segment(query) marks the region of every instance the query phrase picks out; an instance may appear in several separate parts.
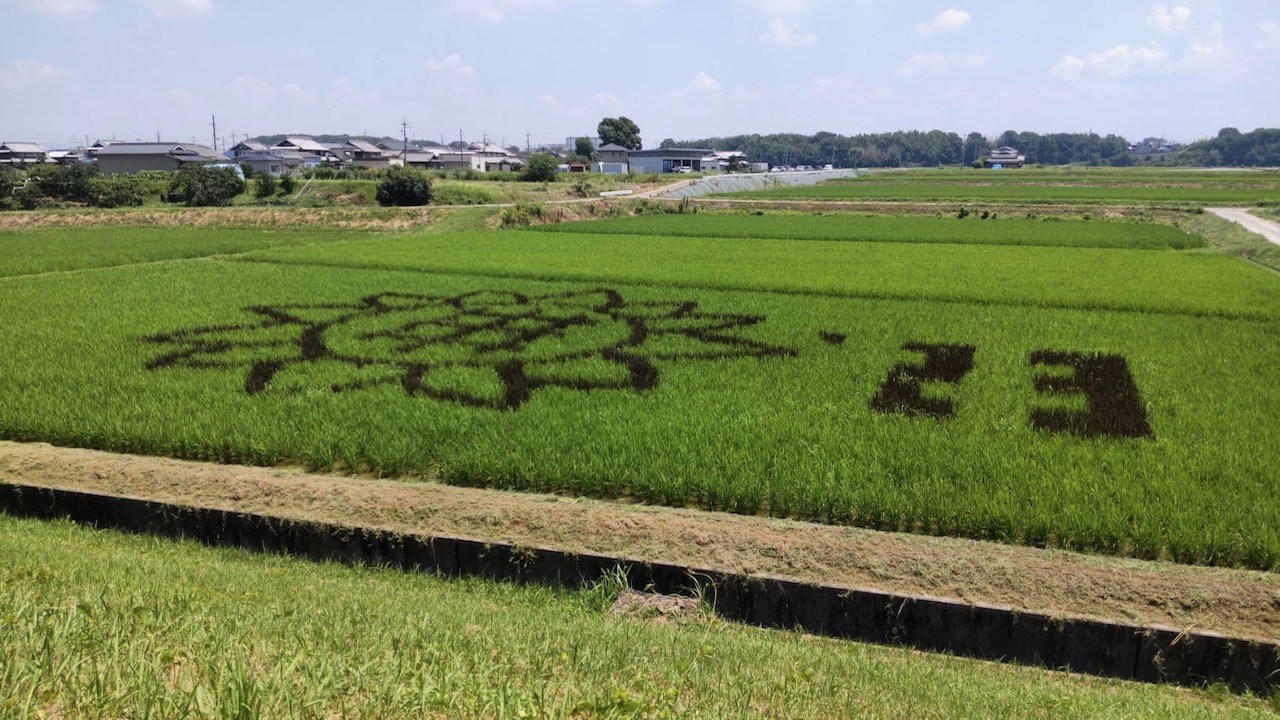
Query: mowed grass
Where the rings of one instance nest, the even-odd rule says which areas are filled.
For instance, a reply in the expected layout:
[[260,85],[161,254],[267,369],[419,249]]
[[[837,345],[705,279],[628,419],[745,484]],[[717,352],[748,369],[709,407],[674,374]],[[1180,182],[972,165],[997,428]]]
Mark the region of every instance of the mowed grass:
[[885,201],[1065,204],[1192,206],[1217,205],[1248,205],[1280,201],[1280,187],[1152,187],[1129,184],[1055,184],[1030,181],[986,184],[972,183],[944,184],[940,183],[878,182],[857,179],[830,181],[810,187],[788,187],[721,195],[725,197],[768,200]]
[[0,713],[6,717],[129,718],[214,717],[691,717],[1114,717],[1259,718],[1271,716],[1266,699],[1128,683],[748,628],[704,616],[675,627],[610,616],[606,610],[617,589],[605,584],[581,593],[328,565],[86,529],[64,522],[45,523],[0,517]]
[[[474,485],[592,495],[931,533],[1268,569],[1280,565],[1280,488],[1274,481],[1280,383],[1276,323],[1205,317],[710,290],[695,286],[609,284],[629,309],[605,320],[597,309],[612,302],[599,284],[213,260],[11,279],[0,292],[8,339],[0,361],[0,437],[263,465],[291,462]],[[1036,408],[1082,409],[1081,397],[1050,398],[1037,392],[1031,355],[1039,349],[1123,356],[1155,439],[1086,438],[1031,428],[1029,418]],[[901,347],[909,342],[973,345],[974,369],[957,384],[931,383],[924,394],[955,401],[949,420],[876,412],[870,403],[896,364],[921,360]],[[493,317],[519,310],[513,292],[569,324],[521,349],[502,346],[507,336],[473,316],[451,320],[446,305],[414,309],[403,297],[387,296],[385,309],[344,325],[327,325],[371,295],[390,292],[455,298],[484,290],[456,307],[487,306]],[[349,359],[307,361],[301,325],[273,325],[246,308],[269,306],[303,318]],[[536,386],[521,404],[503,409],[503,375],[519,359]],[[1222,292],[1190,297],[1210,307],[1229,295],[1236,272],[1266,273],[1240,264],[1206,280]],[[251,395],[252,368],[289,357],[296,360]],[[413,344],[418,338],[441,338],[468,323],[475,333],[437,344]],[[652,361],[635,385],[626,365],[636,355]],[[1180,254],[1116,250],[1124,259]],[[500,242],[539,246],[533,233]],[[471,235],[457,242],[481,258]],[[427,242],[422,257],[442,252]],[[627,246],[614,237],[596,244]],[[148,370],[162,356],[174,362]],[[511,330],[537,328],[521,320]]]
[[680,214],[644,216],[538,226],[533,229],[540,232],[707,238],[738,238],[919,243],[1055,246],[1146,249],[1185,249],[1204,247],[1204,240],[1176,228],[1165,225],[1111,222],[1011,219],[983,220],[975,214],[963,220],[954,218],[836,215],[815,215]]
[[238,229],[170,228],[101,227],[97,228],[70,228],[0,231],[0,277],[55,271],[63,271],[239,253],[264,248],[305,245],[367,237],[350,231],[317,232],[313,230],[303,232]]
[[1038,307],[1133,310],[1256,318],[1280,318],[1280,284],[1271,273],[1224,256],[1193,252],[1180,253],[1089,248],[928,245],[887,242],[842,243],[798,240],[766,244],[753,239],[601,235],[574,233],[483,232],[441,236],[400,237],[297,249],[281,249],[250,253],[247,257],[265,261],[357,268],[378,268],[489,275],[494,277],[652,284],[673,287],[751,290],[883,299],[916,299]]

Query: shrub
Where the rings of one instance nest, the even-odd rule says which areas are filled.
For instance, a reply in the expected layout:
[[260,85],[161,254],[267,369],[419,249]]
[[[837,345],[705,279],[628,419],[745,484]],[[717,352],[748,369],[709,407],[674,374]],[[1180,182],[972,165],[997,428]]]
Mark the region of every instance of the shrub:
[[284,174],[279,180],[280,191],[287,195],[294,193],[296,182],[291,174]]
[[558,162],[556,158],[546,154],[535,154],[529,160],[519,179],[526,182],[556,182],[558,171]]
[[91,179],[90,204],[101,208],[135,207],[143,205],[148,193],[148,186],[144,180],[128,175],[97,177]]
[[460,184],[446,183],[435,186],[433,190],[433,203],[441,205],[476,205],[491,204],[497,202],[496,196],[488,189]]
[[252,166],[243,161],[239,163],[243,176],[246,180],[250,180],[254,178],[255,174]]
[[593,193],[592,183],[587,178],[580,178],[575,181],[572,186],[570,192],[574,197],[585,198],[590,197]]
[[277,183],[274,177],[268,173],[261,173],[255,180],[255,196],[260,199],[269,197],[275,194],[277,189]]
[[546,210],[542,204],[522,202],[515,206],[505,209],[501,217],[501,227],[525,227],[533,224],[535,220],[540,220],[546,215]]
[[429,204],[432,198],[432,183],[425,173],[411,168],[393,167],[388,170],[377,186],[376,199],[379,204],[385,206],[419,206]]
[[246,191],[246,182],[231,168],[214,168],[199,164],[192,163],[184,166],[174,175],[169,187],[169,195],[189,206],[227,206],[232,199]]

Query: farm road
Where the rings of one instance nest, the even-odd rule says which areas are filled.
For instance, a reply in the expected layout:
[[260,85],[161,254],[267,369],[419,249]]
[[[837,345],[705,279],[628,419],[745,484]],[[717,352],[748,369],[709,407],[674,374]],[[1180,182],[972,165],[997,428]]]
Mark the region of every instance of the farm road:
[[1273,244],[1280,245],[1280,223],[1259,218],[1251,214],[1248,209],[1238,208],[1205,208],[1208,212],[1241,225],[1250,231],[1262,236]]

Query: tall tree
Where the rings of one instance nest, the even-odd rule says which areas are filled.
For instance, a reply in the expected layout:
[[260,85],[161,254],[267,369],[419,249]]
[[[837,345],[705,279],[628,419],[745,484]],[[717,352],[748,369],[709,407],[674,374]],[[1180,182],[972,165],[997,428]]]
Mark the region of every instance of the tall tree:
[[639,150],[643,147],[640,135],[640,129],[635,122],[624,116],[602,119],[597,128],[598,135],[604,144],[615,144],[630,149]]
[[583,136],[575,139],[575,154],[586,158],[589,160],[593,159],[595,152],[595,146],[591,138]]

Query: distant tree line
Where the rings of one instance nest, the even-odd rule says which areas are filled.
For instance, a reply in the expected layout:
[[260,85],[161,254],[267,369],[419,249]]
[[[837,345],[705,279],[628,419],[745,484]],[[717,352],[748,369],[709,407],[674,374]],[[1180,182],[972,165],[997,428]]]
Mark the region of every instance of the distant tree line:
[[1195,142],[1175,152],[1152,158],[1151,164],[1214,167],[1226,166],[1247,167],[1280,167],[1280,129],[1262,128],[1245,134],[1235,128],[1224,128],[1213,138]]
[[847,136],[824,131],[809,136],[800,134],[742,135],[678,141],[669,138],[660,143],[663,148],[705,148],[744,152],[751,161],[780,165],[834,165],[848,167],[928,167],[942,165],[968,165],[989,155],[994,147],[1011,146],[1026,156],[1027,164],[1119,166],[1158,164],[1220,166],[1280,166],[1280,129],[1261,129],[1245,134],[1231,127],[1221,131],[1217,138],[1199,141],[1172,153],[1139,158],[1129,152],[1129,140],[1115,134],[1077,133],[1042,134],[1009,130],[992,139],[974,131],[966,136],[940,131],[905,131]]

